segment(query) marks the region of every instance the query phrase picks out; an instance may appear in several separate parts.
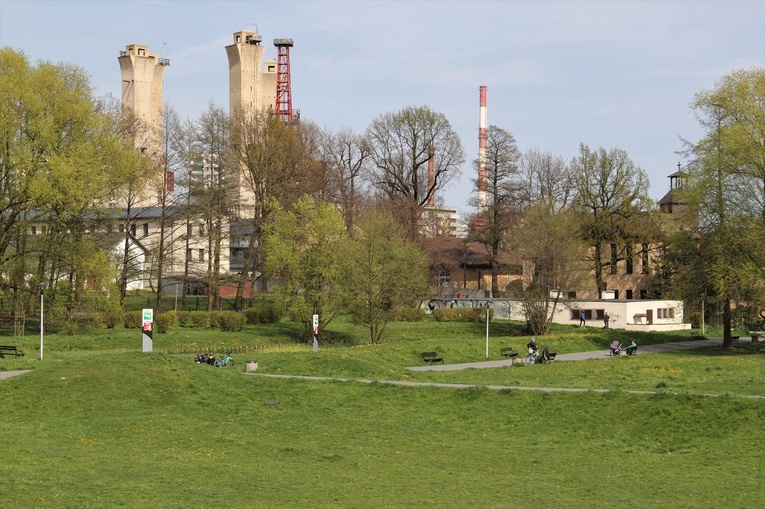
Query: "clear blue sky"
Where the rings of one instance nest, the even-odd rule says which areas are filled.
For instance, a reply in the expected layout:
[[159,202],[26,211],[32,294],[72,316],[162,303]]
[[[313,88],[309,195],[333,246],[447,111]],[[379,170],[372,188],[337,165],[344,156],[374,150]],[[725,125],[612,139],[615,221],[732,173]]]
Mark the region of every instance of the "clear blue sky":
[[89,72],[98,95],[119,95],[121,79],[117,57],[127,44],[140,43],[172,61],[165,74],[164,99],[184,117],[195,119],[210,101],[228,108],[228,65],[224,47],[232,42],[232,32],[256,28],[263,35],[267,58],[275,58],[273,38],[293,38],[291,54],[293,107],[301,109],[301,117],[335,129],[348,127],[362,133],[376,116],[408,106],[426,105],[445,114],[462,140],[467,157],[462,178],[443,194],[443,201],[467,211],[478,147],[479,85],[488,86],[488,122],[513,133],[522,152],[534,147],[569,159],[577,154],[580,141],[593,147],[622,148],[650,176],[652,197],[659,199],[668,190],[668,175],[676,170],[683,139],[696,140],[702,134],[688,106],[697,91],[714,88],[715,82],[733,69],[765,66],[765,0],[725,1],[286,1],[94,1],[0,0],[0,45],[23,50],[31,59],[74,63]]

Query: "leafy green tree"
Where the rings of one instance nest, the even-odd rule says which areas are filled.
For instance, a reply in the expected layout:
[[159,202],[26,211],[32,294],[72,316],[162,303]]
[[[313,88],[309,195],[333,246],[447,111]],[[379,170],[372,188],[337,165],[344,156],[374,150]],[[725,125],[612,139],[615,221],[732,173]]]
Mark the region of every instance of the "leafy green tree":
[[304,324],[307,338],[312,335],[312,315],[320,316],[319,333],[343,309],[344,289],[341,277],[341,263],[344,256],[340,249],[346,233],[342,214],[331,204],[315,201],[311,196],[304,196],[290,209],[285,209],[275,200],[271,200],[271,209],[264,224],[263,237],[265,259],[264,270],[276,283],[276,293],[294,318]]
[[[723,313],[724,347],[732,347],[732,301],[737,299],[742,305],[762,306],[765,301],[765,258],[762,247],[765,236],[765,69],[759,68],[746,71],[735,71],[723,77],[713,90],[699,92],[692,103],[698,121],[705,130],[705,135],[690,147],[689,184],[684,198],[698,213],[698,221],[679,232],[672,246],[676,271],[675,279],[689,298],[696,298],[700,292]],[[691,288],[687,283],[693,280],[698,286]]]
[[[28,291],[25,285],[48,281],[48,299],[54,299],[59,281],[70,280],[72,290],[69,305],[80,300],[89,270],[81,258],[94,248],[85,238],[86,233],[93,228],[99,215],[120,184],[120,168],[141,159],[140,155],[132,153],[117,128],[117,118],[109,113],[104,104],[94,98],[87,73],[72,65],[41,62],[33,66],[23,53],[2,47],[0,57],[0,273],[5,273],[11,260],[32,256],[37,258],[37,263],[14,263],[13,281],[0,275],[0,287]],[[36,224],[40,226],[33,242],[26,242],[27,230]],[[36,266],[33,277],[29,278],[32,265]]]
[[363,214],[343,249],[343,281],[348,297],[348,307],[355,320],[369,328],[371,343],[378,344],[395,307],[416,307],[428,293],[428,266],[424,255],[417,245],[406,240],[405,232],[399,223],[390,216],[371,209]]
[[640,216],[649,210],[651,202],[648,196],[648,180],[645,172],[632,161],[624,150],[600,148],[594,151],[582,143],[579,155],[572,160],[571,169],[575,192],[573,208],[577,215],[580,234],[590,248],[588,261],[594,274],[596,288],[599,293],[606,289],[605,269],[616,270],[616,264],[628,255],[630,246],[647,234]]

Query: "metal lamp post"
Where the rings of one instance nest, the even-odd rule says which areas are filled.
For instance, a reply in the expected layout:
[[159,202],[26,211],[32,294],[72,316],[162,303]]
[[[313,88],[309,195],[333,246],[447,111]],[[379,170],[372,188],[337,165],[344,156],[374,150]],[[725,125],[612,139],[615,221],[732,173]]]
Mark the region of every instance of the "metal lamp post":
[[486,311],[486,359],[490,358],[489,357],[489,336],[490,308],[491,302],[489,301],[488,300],[485,307]]
[[40,296],[40,361],[44,360],[43,359],[44,331],[44,290],[45,286],[42,282],[38,285]]
[[702,293],[701,297],[702,301],[702,308],[701,312],[702,316],[702,337],[705,337],[705,293]]

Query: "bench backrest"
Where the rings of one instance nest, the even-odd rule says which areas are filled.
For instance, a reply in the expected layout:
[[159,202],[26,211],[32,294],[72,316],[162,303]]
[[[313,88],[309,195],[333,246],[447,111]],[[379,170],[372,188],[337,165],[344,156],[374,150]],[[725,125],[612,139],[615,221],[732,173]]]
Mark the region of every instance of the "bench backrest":
[[436,352],[423,352],[422,354],[421,352],[421,357],[425,358],[428,357],[438,357],[438,353]]

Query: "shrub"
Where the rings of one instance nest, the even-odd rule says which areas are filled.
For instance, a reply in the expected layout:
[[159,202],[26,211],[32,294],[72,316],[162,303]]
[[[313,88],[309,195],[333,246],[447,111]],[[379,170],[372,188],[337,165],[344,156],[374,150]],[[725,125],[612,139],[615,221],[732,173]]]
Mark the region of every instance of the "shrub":
[[695,312],[693,313],[689,313],[686,317],[690,322],[691,326],[693,329],[697,329],[701,328],[702,325],[701,320],[701,313],[699,312]]
[[105,328],[106,324],[106,318],[105,313],[99,312],[95,312],[91,315],[90,322],[91,326],[97,329],[101,329]]
[[216,313],[216,319],[218,328],[222,331],[227,332],[239,332],[243,329],[244,319],[244,315],[240,313],[232,311],[225,311]]
[[278,323],[282,317],[281,309],[276,306],[259,306],[261,307],[250,308],[246,310],[245,314],[248,324],[271,323]]
[[445,308],[447,309],[438,308],[433,311],[434,320],[441,322],[479,322],[485,320],[484,308]]
[[154,322],[153,326],[155,331],[160,334],[166,334],[171,326],[174,325],[175,318],[174,314],[170,314],[173,312],[168,312],[159,314],[154,317]]
[[210,313],[206,311],[178,311],[176,314],[176,323],[182,327],[188,327],[205,328],[210,326]]
[[134,329],[141,328],[143,316],[141,311],[132,311],[128,312],[123,312],[123,324],[126,329]]
[[425,311],[421,308],[395,308],[392,312],[392,319],[396,321],[409,322],[414,322],[421,321],[426,315]]
[[122,318],[123,312],[118,309],[114,310],[108,310],[103,313],[104,323],[107,329],[111,329],[115,328]]
[[205,311],[193,311],[189,314],[194,327],[201,328],[206,328],[211,326],[211,317],[209,312]]
[[66,335],[73,336],[77,334],[79,330],[79,326],[78,322],[74,319],[67,319],[62,325],[62,330]]
[[161,314],[166,315],[166,316],[168,320],[170,320],[169,326],[175,326],[178,324],[177,319],[177,313],[175,310],[171,310]]

